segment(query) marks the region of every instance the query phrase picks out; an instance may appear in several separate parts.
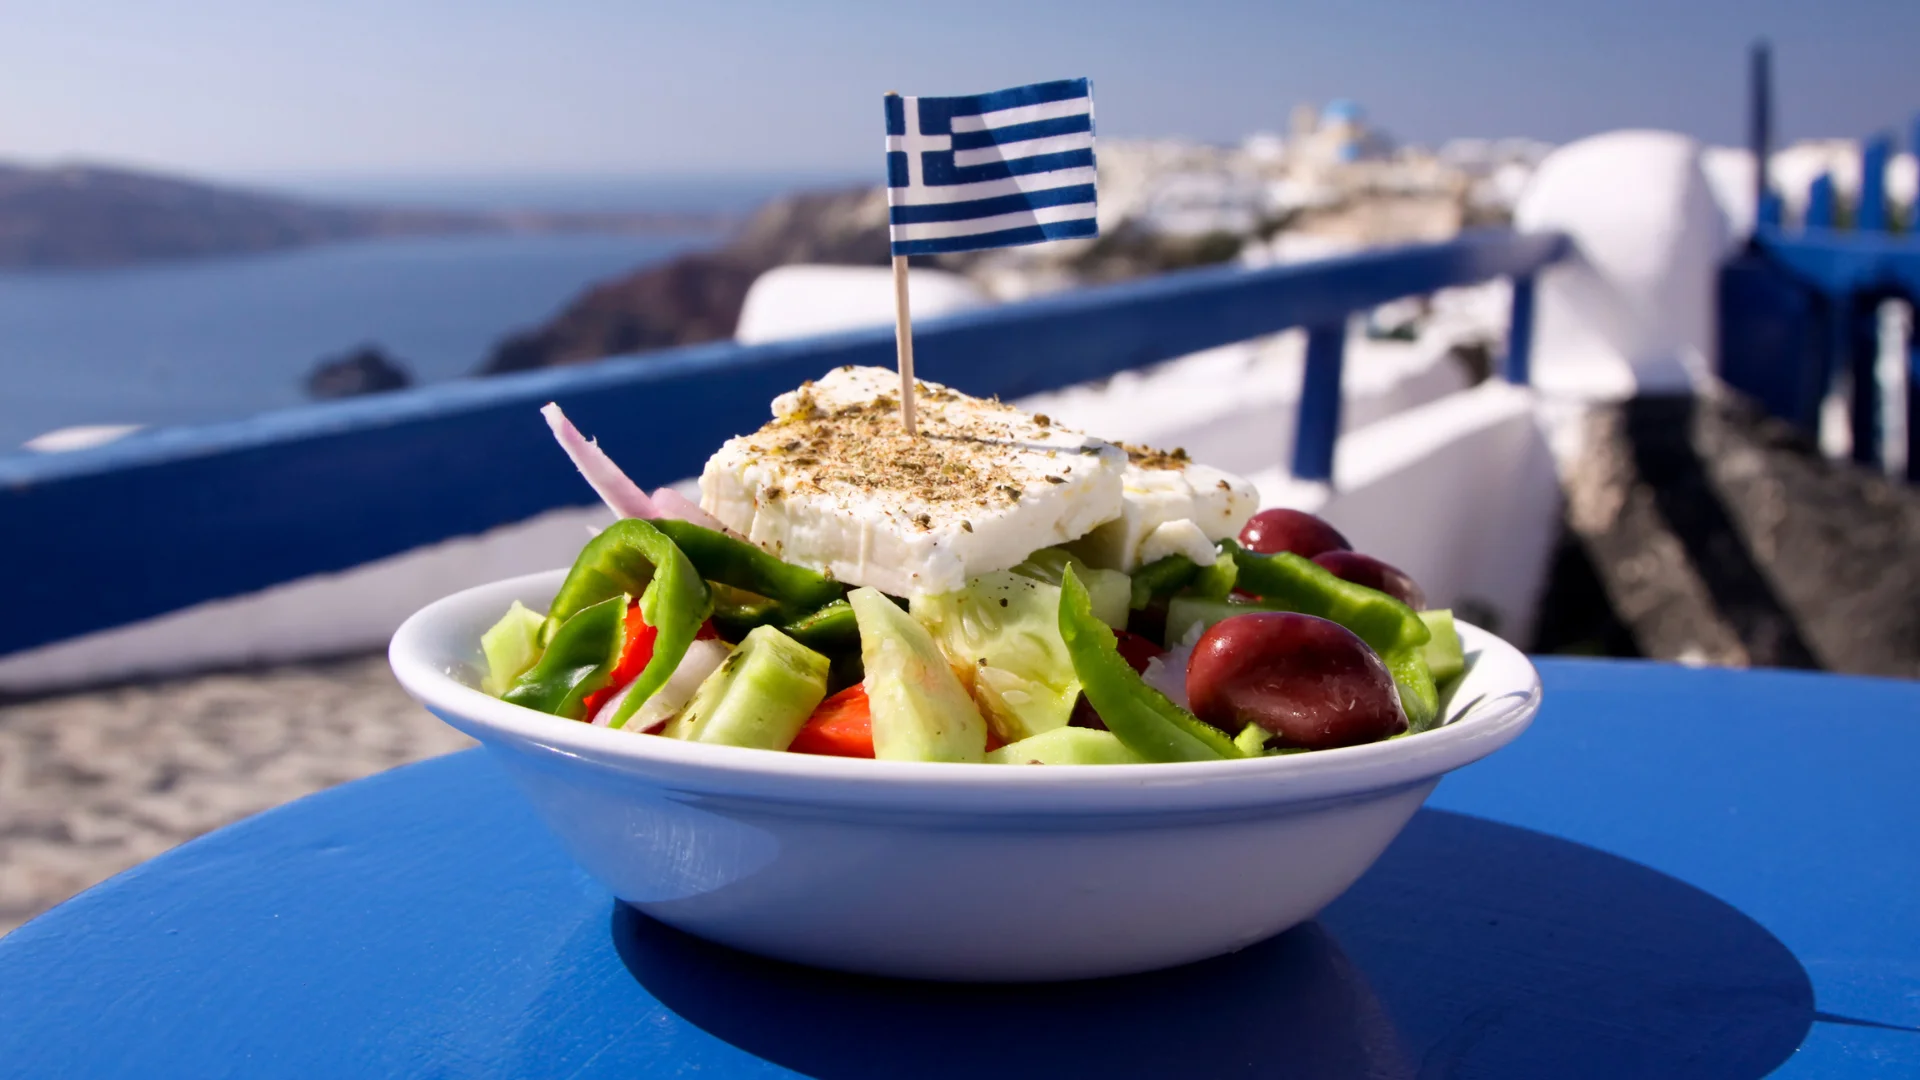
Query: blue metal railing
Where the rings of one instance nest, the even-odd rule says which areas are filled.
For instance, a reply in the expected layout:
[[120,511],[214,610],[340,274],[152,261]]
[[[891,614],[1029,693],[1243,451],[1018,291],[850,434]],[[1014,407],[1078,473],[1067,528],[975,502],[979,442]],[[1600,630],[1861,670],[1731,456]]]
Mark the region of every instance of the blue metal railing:
[[[581,501],[583,488],[534,410],[554,399],[640,481],[650,486],[691,476],[723,439],[758,426],[773,395],[841,364],[893,365],[893,331],[884,329],[755,346],[716,344],[293,409],[234,422],[137,434],[115,444],[67,454],[0,458],[0,591],[14,617],[0,620],[0,655],[319,573],[342,570],[444,539],[473,534]],[[1293,459],[1296,475],[1323,480],[1332,476],[1345,326],[1350,315],[1392,300],[1505,277],[1520,281],[1507,373],[1525,379],[1533,275],[1571,252],[1565,236],[1492,232],[1312,263],[1259,269],[1208,268],[1069,293],[931,321],[915,330],[918,373],[969,392],[1012,397],[1058,388],[1293,327],[1309,327],[1311,344]]]
[[[1895,146],[1891,134],[1878,134],[1863,143],[1860,192],[1848,230],[1835,177],[1824,172],[1811,183],[1799,230],[1786,228],[1781,198],[1770,183],[1772,89],[1767,45],[1754,48],[1750,87],[1750,139],[1756,165],[1756,227],[1749,253],[1729,266],[1722,278],[1722,374],[1731,384],[1755,396],[1772,412],[1811,431],[1817,430],[1820,403],[1842,372],[1848,375],[1852,459],[1873,467],[1882,464],[1881,405],[1885,394],[1877,369],[1879,350],[1878,307],[1885,300],[1902,300],[1920,310],[1920,235],[1909,221],[1905,235],[1893,232],[1886,181]],[[1909,481],[1920,478],[1920,333],[1908,342],[1906,370],[1906,473]],[[1920,118],[1913,125],[1912,148],[1920,154]]]

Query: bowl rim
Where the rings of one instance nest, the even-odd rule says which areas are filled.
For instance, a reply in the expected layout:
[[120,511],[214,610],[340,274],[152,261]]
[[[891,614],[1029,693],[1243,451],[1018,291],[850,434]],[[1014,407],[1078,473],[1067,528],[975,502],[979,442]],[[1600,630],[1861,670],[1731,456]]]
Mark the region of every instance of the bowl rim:
[[1417,735],[1313,753],[1215,762],[1157,763],[1119,767],[983,768],[974,764],[888,761],[786,753],[642,736],[562,719],[496,699],[455,675],[460,668],[478,671],[480,634],[516,599],[541,611],[568,571],[562,568],[477,585],[428,604],[404,621],[391,640],[388,660],[402,688],[437,716],[493,750],[537,758],[546,768],[640,781],[681,793],[793,804],[1006,814],[1052,811],[1123,813],[1206,810],[1339,799],[1416,785],[1484,757],[1510,742],[1529,725],[1542,700],[1538,674],[1520,650],[1485,630],[1457,622],[1465,649],[1504,678],[1439,727]]

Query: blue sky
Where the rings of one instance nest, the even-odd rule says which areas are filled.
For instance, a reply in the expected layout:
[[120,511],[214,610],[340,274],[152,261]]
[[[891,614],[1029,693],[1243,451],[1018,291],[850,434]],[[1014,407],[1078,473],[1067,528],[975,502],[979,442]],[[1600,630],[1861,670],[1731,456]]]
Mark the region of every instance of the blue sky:
[[1787,135],[1850,135],[1901,124],[1920,106],[1920,3],[1915,0],[1586,0],[1345,0],[900,3],[606,2],[602,0],[331,0],[325,3],[8,0],[0,43],[0,158],[114,160],[216,175],[709,173],[723,171],[852,171],[878,167],[882,92],[947,94],[1080,74],[1094,78],[1103,135],[1176,135],[1223,141],[1283,125],[1293,103],[1352,96],[1395,135],[1429,143],[1457,135],[1524,135],[1558,141],[1619,126],[1662,126],[1725,142],[1740,139],[1745,46],[1759,34],[1775,41],[1782,130]]

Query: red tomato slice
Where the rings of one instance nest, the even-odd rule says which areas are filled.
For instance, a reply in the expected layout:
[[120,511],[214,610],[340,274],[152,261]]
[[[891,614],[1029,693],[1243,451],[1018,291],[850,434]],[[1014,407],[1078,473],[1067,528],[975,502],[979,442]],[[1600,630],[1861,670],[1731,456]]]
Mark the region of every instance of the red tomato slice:
[[846,688],[823,701],[787,748],[793,752],[872,759],[875,755],[872,738],[870,703],[863,683]]
[[605,702],[630,683],[644,670],[653,657],[657,629],[645,623],[637,599],[628,608],[625,619],[625,638],[620,656],[607,686],[586,696],[583,700],[585,720],[591,721]]
[[[822,702],[789,746],[791,752],[863,758],[875,758],[872,735],[870,702],[863,683],[841,691]],[[1004,745],[989,724],[987,731],[986,750],[990,752]]]

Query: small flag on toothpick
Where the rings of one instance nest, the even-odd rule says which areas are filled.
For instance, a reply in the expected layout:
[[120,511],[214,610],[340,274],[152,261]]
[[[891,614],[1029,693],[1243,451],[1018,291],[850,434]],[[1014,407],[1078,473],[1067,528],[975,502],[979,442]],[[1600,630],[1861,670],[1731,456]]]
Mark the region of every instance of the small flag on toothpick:
[[907,257],[1097,236],[1093,110],[1090,82],[1084,78],[1033,84],[984,94],[950,97],[886,97],[889,218],[896,306],[898,362],[902,383],[902,420],[910,435],[916,432],[911,328],[907,286]]

